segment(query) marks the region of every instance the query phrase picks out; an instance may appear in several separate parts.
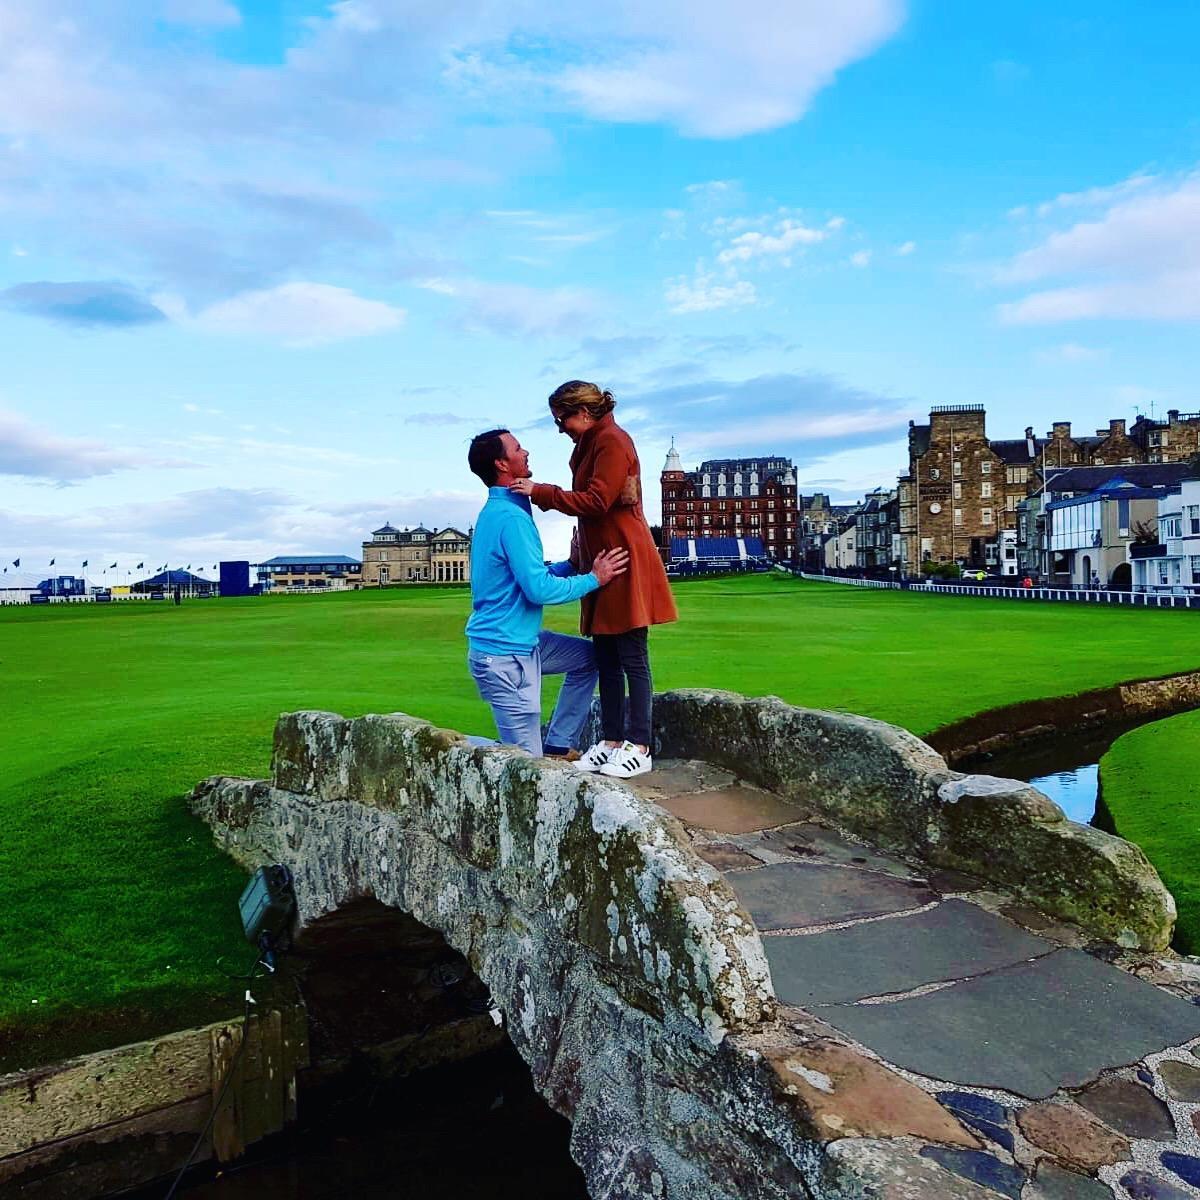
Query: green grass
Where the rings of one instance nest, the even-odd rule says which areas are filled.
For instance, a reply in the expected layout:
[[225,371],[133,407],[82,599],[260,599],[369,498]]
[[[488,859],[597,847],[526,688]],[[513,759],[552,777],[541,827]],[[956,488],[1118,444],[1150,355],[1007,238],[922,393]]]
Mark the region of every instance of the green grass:
[[[4,700],[0,769],[0,1067],[87,1044],[117,1041],[230,1010],[237,991],[214,966],[220,954],[243,954],[234,904],[244,877],[212,847],[206,828],[186,813],[183,797],[196,780],[214,773],[265,775],[276,715],[297,708],[325,708],[348,714],[401,710],[465,731],[491,732],[491,722],[466,673],[462,629],[470,602],[463,588],[423,588],[322,596],[187,602],[180,607],[147,603],[0,609],[0,672]],[[656,687],[714,686],[873,715],[921,733],[994,706],[1200,667],[1200,624],[1191,613],[1030,604],[857,589],[760,576],[688,583],[676,589],[682,620],[651,635]],[[570,631],[576,615],[548,609],[548,625]]]
[[1117,832],[1144,850],[1175,897],[1179,914],[1176,932],[1176,947],[1189,954],[1200,953],[1200,711],[1192,711],[1136,728],[1118,739],[1101,759],[1102,798]]

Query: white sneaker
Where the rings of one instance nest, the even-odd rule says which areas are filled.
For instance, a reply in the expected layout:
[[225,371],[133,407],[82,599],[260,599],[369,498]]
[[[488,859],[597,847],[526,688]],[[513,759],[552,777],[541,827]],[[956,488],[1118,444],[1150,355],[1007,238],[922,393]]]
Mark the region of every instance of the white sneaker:
[[608,760],[600,769],[601,774],[611,777],[626,779],[650,772],[652,768],[652,757],[647,753],[643,753],[633,744],[627,741],[618,748],[612,751]]
[[602,740],[593,745],[571,764],[577,771],[584,773],[598,773],[614,754],[618,752],[621,747],[611,747]]

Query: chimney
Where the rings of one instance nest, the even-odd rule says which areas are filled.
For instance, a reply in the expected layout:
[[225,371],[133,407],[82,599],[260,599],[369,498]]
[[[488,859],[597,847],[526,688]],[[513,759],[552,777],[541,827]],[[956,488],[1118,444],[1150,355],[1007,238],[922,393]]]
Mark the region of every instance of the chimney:
[[1054,439],[1070,439],[1071,435],[1071,422],[1054,422],[1050,437]]
[[1119,435],[1124,436],[1126,433],[1126,421],[1123,419],[1110,419],[1109,426],[1109,435],[1114,436]]
[[1174,424],[1178,422],[1179,413],[1179,409],[1170,409],[1167,413],[1168,424]]
[[1031,459],[1035,458],[1037,452],[1035,439],[1032,426],[1025,427],[1025,435],[1028,457]]

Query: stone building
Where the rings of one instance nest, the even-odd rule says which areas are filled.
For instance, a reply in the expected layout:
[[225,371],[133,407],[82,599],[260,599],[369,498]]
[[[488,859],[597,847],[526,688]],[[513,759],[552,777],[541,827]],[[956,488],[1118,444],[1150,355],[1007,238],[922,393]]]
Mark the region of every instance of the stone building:
[[[1034,501],[1042,488],[1042,478],[1070,468],[1183,463],[1200,452],[1200,414],[1169,410],[1165,422],[1140,415],[1131,427],[1123,418],[1112,419],[1093,435],[1075,434],[1069,421],[1054,422],[1043,439],[1027,426],[1024,439],[988,440],[983,405],[935,406],[928,425],[910,423],[908,472],[899,481],[902,566],[907,574],[918,573],[921,561],[957,561],[971,568],[993,568],[1001,562],[1006,531],[1017,531],[1019,508],[1030,531],[1042,517],[1044,506]],[[1019,546],[1029,546],[1029,532],[1017,538]],[[1021,570],[1032,565],[1023,560]]]
[[371,540],[363,542],[362,571],[363,586],[386,586],[417,583],[464,583],[470,581],[470,558],[471,530],[464,534],[451,526],[434,532],[421,525],[411,529],[399,530],[387,523],[372,533]]
[[1167,411],[1167,420],[1163,422],[1157,421],[1152,417],[1139,416],[1130,429],[1129,436],[1145,453],[1144,461],[1152,463],[1170,463],[1185,462],[1200,452],[1200,413],[1182,413],[1175,408]]
[[673,441],[661,475],[663,544],[669,547],[674,540],[722,537],[761,538],[768,557],[777,562],[793,562],[797,556],[798,515],[796,482],[791,459],[775,457],[706,460],[694,472],[685,471]]
[[855,542],[856,566],[866,571],[885,570],[894,565],[893,542],[898,529],[898,498],[896,489],[877,488],[865,496],[855,515],[857,530]]
[[822,563],[822,547],[826,537],[837,529],[837,510],[826,493],[816,492],[810,496],[798,495],[799,526],[797,544],[797,559],[806,570],[820,571]]
[[994,556],[999,530],[1016,527],[1016,504],[1028,494],[1030,481],[1042,444],[1029,429],[1023,441],[991,443],[986,434],[986,415],[983,405],[967,404],[932,407],[928,425],[909,424],[909,470],[899,481],[899,529],[901,565],[906,574],[918,574],[921,563],[957,561],[974,569],[983,569]]

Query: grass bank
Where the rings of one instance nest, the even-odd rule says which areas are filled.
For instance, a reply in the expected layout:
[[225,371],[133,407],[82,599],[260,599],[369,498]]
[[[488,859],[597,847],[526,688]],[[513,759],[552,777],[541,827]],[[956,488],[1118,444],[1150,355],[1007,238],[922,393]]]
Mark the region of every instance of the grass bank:
[[[191,601],[181,605],[129,604],[0,609],[0,675],[4,708],[0,764],[0,1066],[35,1062],[84,1045],[111,1044],[233,1009],[238,992],[215,966],[218,956],[243,954],[234,903],[244,879],[184,809],[182,798],[198,778],[215,773],[263,776],[268,766],[272,725],[279,711],[320,707],[349,715],[402,710],[460,730],[491,732],[490,717],[466,676],[462,630],[470,602],[465,588],[432,588],[334,595]],[[1000,704],[1079,691],[1126,679],[1200,668],[1200,623],[1192,613],[1028,604],[821,585],[776,575],[694,581],[676,589],[682,621],[651,635],[656,687],[714,686],[877,716],[922,733]],[[550,610],[549,625],[570,631],[574,612]]]
[[1117,833],[1141,846],[1176,899],[1179,914],[1176,939],[1177,948],[1189,954],[1200,954],[1200,711],[1193,711],[1141,726],[1118,738],[1100,761],[1103,800]]

